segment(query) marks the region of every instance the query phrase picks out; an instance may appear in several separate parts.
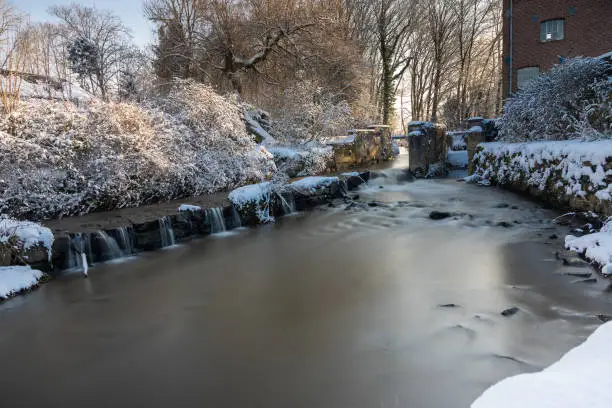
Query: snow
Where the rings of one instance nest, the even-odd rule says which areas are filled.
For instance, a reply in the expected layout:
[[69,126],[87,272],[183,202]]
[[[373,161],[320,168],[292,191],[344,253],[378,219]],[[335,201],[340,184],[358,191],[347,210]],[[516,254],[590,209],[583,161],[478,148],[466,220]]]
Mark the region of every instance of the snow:
[[483,128],[482,127],[477,125],[470,128],[467,132],[470,133],[481,133],[483,132]]
[[565,248],[571,250],[578,252],[592,262],[602,266],[602,274],[607,275],[612,275],[612,221],[609,220],[602,228],[599,232],[589,234],[579,237],[571,235],[566,236],[565,241]]
[[253,110],[244,112],[244,118],[248,126],[249,130],[259,136],[262,140],[261,144],[264,146],[268,146],[276,143],[276,140],[271,136],[269,132],[262,127],[259,120],[261,116],[261,112],[258,110]]
[[459,168],[468,168],[468,154],[467,150],[455,151],[449,150],[447,154],[447,161],[452,167]]
[[51,256],[51,251],[54,238],[53,234],[50,229],[39,224],[27,221],[18,221],[4,216],[0,216],[0,243],[8,243],[12,237],[17,237],[17,245],[25,250],[40,245],[47,249],[50,258]]
[[339,181],[339,177],[323,177],[319,176],[317,177],[307,177],[300,180],[294,182],[290,184],[290,188],[294,191],[304,194],[314,194],[319,190],[323,188],[327,187]]
[[612,377],[610,373],[612,358],[612,321],[596,330],[584,343],[565,354],[559,361],[540,372],[528,374],[523,374],[506,379],[488,389],[470,406],[473,408],[575,408],[579,407],[598,408],[608,408],[612,406]]
[[323,139],[323,143],[329,145],[346,145],[351,144],[355,142],[355,136],[353,133],[352,135],[342,136],[331,137],[329,138]]
[[421,136],[423,135],[423,132],[419,130],[415,130],[408,133],[409,138],[410,137]]
[[425,122],[421,121],[412,121],[408,123],[408,125],[409,127],[414,126],[421,126],[425,124]]
[[471,117],[467,119],[468,122],[473,121],[479,121],[484,120],[484,118],[480,116],[474,116],[476,117]]
[[202,210],[203,209],[199,206],[186,204],[181,204],[178,209],[178,212],[198,212]]
[[284,172],[290,177],[298,177],[309,176],[326,172],[329,168],[329,166],[333,159],[333,151],[332,147],[323,145],[315,141],[305,144],[295,145],[279,145],[267,146],[273,157],[278,170]]
[[567,197],[584,197],[588,192],[594,194],[599,200],[606,201],[611,199],[612,190],[606,181],[607,177],[612,176],[612,170],[605,170],[608,157],[612,157],[612,140],[604,140],[589,142],[571,141],[519,143],[484,143],[480,145],[482,150],[477,153],[474,160],[478,165],[477,172],[489,171],[494,173],[498,183],[503,184],[510,182],[517,181],[522,177],[530,185],[543,191],[550,184],[550,180],[556,180],[558,174],[560,178],[555,186],[558,190],[563,185],[562,192]]
[[0,267],[0,299],[5,299],[18,293],[24,290],[26,290],[38,284],[39,279],[43,276],[42,272],[32,269],[28,266],[9,266],[7,267]]
[[74,83],[65,82],[60,84],[52,84],[44,82],[32,82],[22,79],[20,87],[20,98],[48,99],[82,101],[88,101],[96,98]]
[[229,200],[235,205],[239,207],[250,203],[258,203],[262,201],[268,201],[273,188],[272,182],[264,182],[257,184],[249,185],[235,189],[228,196]]
[[207,86],[190,81],[175,80],[168,93],[154,95],[140,103],[108,103],[96,100],[78,104],[68,101],[32,99],[22,100],[17,109],[8,115],[0,115],[0,163],[11,163],[11,166],[0,166],[0,212],[19,219],[40,220],[87,214],[92,211],[131,207],[228,190],[248,183],[266,180],[277,170],[272,155],[256,143],[252,135],[247,132],[242,107],[229,97],[223,97]]

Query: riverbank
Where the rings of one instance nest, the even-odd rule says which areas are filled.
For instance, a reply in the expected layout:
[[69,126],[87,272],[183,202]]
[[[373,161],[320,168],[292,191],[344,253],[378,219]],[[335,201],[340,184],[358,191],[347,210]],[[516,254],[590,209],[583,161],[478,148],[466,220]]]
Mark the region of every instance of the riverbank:
[[[609,238],[611,228],[606,223],[606,218],[612,214],[612,140],[601,140],[592,142],[568,141],[520,143],[484,143],[479,145],[472,161],[474,175],[467,179],[486,185],[494,185],[529,196],[554,208],[571,212],[569,216],[577,215],[577,219],[582,218],[586,220],[582,225],[576,225],[574,230],[566,238],[565,248],[575,251],[595,265],[605,275],[612,275],[612,238]],[[584,213],[586,217],[580,217],[580,213]]]
[[[347,194],[369,180],[370,172],[358,173],[343,173],[338,177],[309,177],[283,185],[268,183],[256,184],[234,190],[229,195],[221,194],[205,196],[187,203],[178,201],[144,207],[138,210],[128,209],[107,213],[98,213],[49,222],[46,227],[38,224],[5,219],[0,224],[0,285],[6,285],[5,294],[0,294],[0,299],[5,299],[38,286],[42,273],[34,279],[23,269],[15,270],[14,265],[30,265],[36,268],[31,273],[38,274],[37,268],[56,277],[67,271],[87,273],[90,266],[172,246],[211,234],[218,234],[245,226],[255,226],[261,223],[273,222],[276,218],[330,203],[336,199],[348,199]],[[16,279],[16,272],[24,279]],[[259,193],[253,196],[252,191]]]

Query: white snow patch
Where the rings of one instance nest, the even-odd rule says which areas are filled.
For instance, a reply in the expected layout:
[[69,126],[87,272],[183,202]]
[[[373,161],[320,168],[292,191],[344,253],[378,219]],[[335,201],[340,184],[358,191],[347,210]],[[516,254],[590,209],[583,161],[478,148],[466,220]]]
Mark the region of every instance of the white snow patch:
[[351,144],[355,142],[355,134],[350,134],[352,135],[340,136],[330,137],[323,140],[323,143],[327,145],[346,145]]
[[181,204],[178,209],[178,212],[198,212],[202,210],[203,209],[199,206],[186,204]]
[[0,267],[0,299],[5,299],[20,292],[20,291],[28,289],[38,284],[39,279],[43,276],[42,272],[32,269],[28,266],[9,266],[7,267]]
[[608,221],[601,230],[601,231],[579,237],[568,235],[565,239],[565,245],[566,249],[575,251],[583,255],[589,260],[603,266],[602,273],[608,276],[612,270],[609,266],[612,262],[612,222]]
[[612,377],[610,373],[612,358],[612,321],[602,326],[581,345],[570,351],[556,363],[538,373],[524,374],[508,378],[491,387],[480,396],[470,407],[474,408],[575,408],[579,407],[600,408],[608,408],[612,406]]
[[468,168],[468,154],[467,150],[455,151],[449,150],[447,154],[447,161],[452,167],[457,168]]
[[269,201],[270,193],[271,195],[273,185],[269,182],[264,182],[262,183],[249,185],[235,189],[228,196],[229,200],[236,206],[242,206],[251,203],[258,203],[261,201]]
[[481,133],[483,132],[483,128],[482,127],[477,125],[470,128],[467,132],[470,133]]
[[18,245],[25,250],[27,250],[40,244],[48,250],[49,258],[51,255],[51,251],[54,238],[53,234],[50,229],[36,223],[28,221],[18,221],[2,215],[0,218],[0,243],[7,243],[13,236],[17,237]]
[[290,184],[290,188],[294,191],[304,194],[312,194],[323,188],[330,186],[334,183],[339,181],[339,177],[323,177],[319,176],[317,177],[307,177],[300,180],[294,182]]

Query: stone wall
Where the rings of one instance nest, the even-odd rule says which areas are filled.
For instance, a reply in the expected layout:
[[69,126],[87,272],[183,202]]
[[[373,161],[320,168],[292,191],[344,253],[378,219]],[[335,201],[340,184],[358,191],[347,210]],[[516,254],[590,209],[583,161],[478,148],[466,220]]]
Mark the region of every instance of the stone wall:
[[605,215],[612,215],[612,140],[588,142],[571,141],[553,142],[518,143],[511,144],[501,143],[484,143],[479,145],[470,166],[476,174],[495,185],[532,196],[558,209],[577,211],[592,211]]

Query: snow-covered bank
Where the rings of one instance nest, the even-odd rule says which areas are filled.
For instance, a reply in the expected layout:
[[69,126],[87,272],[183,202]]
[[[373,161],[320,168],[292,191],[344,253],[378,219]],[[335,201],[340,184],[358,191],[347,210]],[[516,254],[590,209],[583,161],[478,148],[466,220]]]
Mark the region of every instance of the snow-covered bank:
[[485,143],[480,145],[472,163],[475,173],[482,175],[494,184],[527,193],[544,200],[557,207],[574,209],[580,211],[593,211],[610,215],[612,211],[612,188],[609,183],[612,179],[612,139],[591,142],[569,141],[521,143]]
[[43,275],[40,271],[32,269],[28,266],[10,266],[6,267],[0,267],[0,300],[3,300],[18,294],[23,291],[28,290],[36,286]]
[[612,377],[610,373],[612,362],[612,321],[602,326],[581,345],[570,351],[556,363],[538,373],[520,375],[506,379],[488,389],[470,406],[474,408],[575,408],[579,407],[598,408],[608,408],[612,406]]
[[255,138],[248,134],[241,109],[235,102],[216,93],[209,87],[188,81],[177,81],[167,94],[158,95],[140,104],[108,103],[96,100],[78,104],[66,101],[23,100],[15,112],[0,117],[0,203],[0,212],[21,219],[40,220],[141,205],[216,192],[264,180],[276,170],[272,155],[256,143]]
[[13,246],[17,249],[26,251],[36,246],[41,246],[48,250],[50,255],[53,242],[53,234],[51,230],[39,224],[27,221],[19,221],[11,219],[4,215],[0,215],[0,244],[7,244]]
[[601,267],[601,271],[604,276],[608,276],[612,275],[612,222],[608,221],[599,232],[589,234],[579,237],[568,235],[565,239],[565,248],[577,252],[593,263]]
[[25,221],[18,221],[0,214],[0,267],[28,264],[47,272],[51,269],[51,260],[54,237],[50,229],[36,223]]

